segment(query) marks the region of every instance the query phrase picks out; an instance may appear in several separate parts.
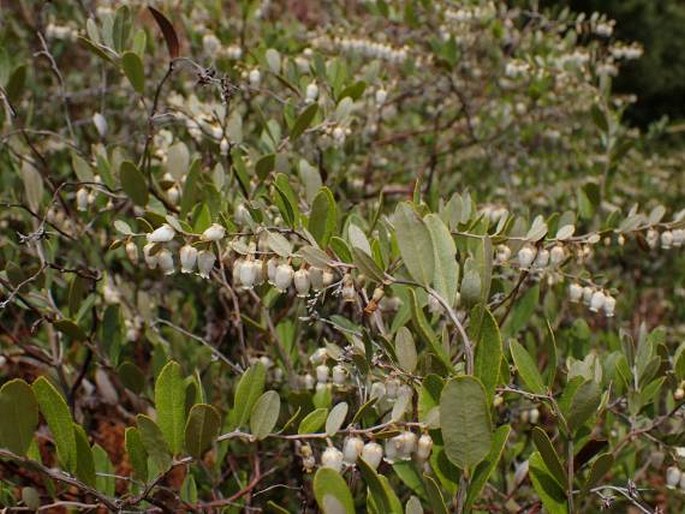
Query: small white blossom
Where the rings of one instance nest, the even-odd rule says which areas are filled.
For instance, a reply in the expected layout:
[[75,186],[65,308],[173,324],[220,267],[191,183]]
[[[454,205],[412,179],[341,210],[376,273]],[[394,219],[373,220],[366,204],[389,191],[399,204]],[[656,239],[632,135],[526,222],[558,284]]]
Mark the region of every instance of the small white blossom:
[[170,225],[165,223],[151,233],[147,234],[147,239],[148,243],[163,243],[168,242],[174,239],[175,235],[175,230]]
[[128,258],[132,263],[137,264],[139,256],[138,247],[134,241],[130,240],[125,244],[125,251]]
[[342,468],[343,458],[343,453],[335,447],[329,446],[323,453],[321,459],[321,463],[323,467],[331,468],[338,472],[340,472]]
[[589,309],[593,312],[597,312],[603,308],[606,300],[606,297],[602,291],[595,291],[592,296],[590,302]]
[[381,445],[377,443],[373,442],[368,442],[363,447],[361,456],[364,460],[372,469],[376,470],[380,464],[380,463],[383,458],[383,449]]
[[259,70],[255,68],[253,68],[249,73],[248,77],[251,87],[256,88],[260,87],[261,79],[261,74]]
[[316,374],[317,382],[323,383],[327,382],[330,374],[330,370],[328,366],[324,364],[321,364],[316,367]]
[[672,232],[668,230],[662,232],[660,238],[661,245],[662,249],[669,249],[672,247],[674,238]]
[[166,248],[162,248],[157,254],[158,265],[160,269],[165,275],[169,275],[174,273],[174,263],[172,254],[170,250]]
[[616,300],[615,298],[609,295],[605,295],[605,299],[604,301],[603,308],[604,312],[607,317],[613,317],[615,312]]
[[429,434],[424,434],[418,439],[417,452],[417,456],[422,462],[428,459],[432,450],[433,445],[433,441]]
[[294,273],[293,280],[295,288],[297,292],[298,297],[305,297],[309,294],[309,290],[311,285],[310,274],[308,270],[301,267],[297,272]]
[[343,459],[344,463],[350,465],[354,465],[362,453],[363,452],[364,444],[363,440],[359,437],[353,436],[346,439],[343,445]]
[[582,298],[583,294],[583,287],[577,283],[573,283],[569,285],[569,297],[570,301],[575,303],[579,302]]
[[533,248],[528,245],[526,245],[519,250],[518,255],[518,259],[520,267],[524,269],[528,269],[534,261],[535,257],[535,252]]
[[201,240],[206,241],[218,241],[224,238],[226,232],[225,228],[221,225],[217,223],[214,223],[204,231],[201,235]]
[[318,97],[319,89],[316,83],[312,82],[313,83],[308,84],[306,88],[305,97],[305,101],[308,103],[313,103]]
[[277,290],[281,292],[285,292],[290,286],[292,284],[294,272],[292,267],[288,264],[280,264],[276,269],[274,280],[274,284]]
[[197,262],[199,275],[204,278],[208,278],[210,273],[214,266],[216,259],[214,252],[206,250],[200,250],[197,255]]
[[143,248],[144,259],[149,269],[155,269],[158,264],[158,259],[156,253],[155,255],[151,254],[152,249],[155,247],[155,243],[147,243]]
[[666,472],[666,477],[667,485],[671,487],[677,487],[680,483],[682,473],[680,469],[676,466],[670,466]]
[[386,102],[387,98],[387,92],[384,88],[380,88],[376,91],[375,96],[375,100],[378,105],[382,105]]
[[197,260],[198,251],[193,245],[186,244],[181,248],[179,252],[180,256],[181,268],[181,273],[189,273],[193,272],[196,266]]
[[335,385],[340,386],[344,385],[345,381],[346,381],[347,375],[345,368],[341,365],[337,365],[333,367],[332,374],[332,381]]
[[106,120],[104,116],[99,112],[95,112],[92,117],[93,124],[95,125],[97,131],[101,138],[104,138],[107,134],[108,129],[108,125]]

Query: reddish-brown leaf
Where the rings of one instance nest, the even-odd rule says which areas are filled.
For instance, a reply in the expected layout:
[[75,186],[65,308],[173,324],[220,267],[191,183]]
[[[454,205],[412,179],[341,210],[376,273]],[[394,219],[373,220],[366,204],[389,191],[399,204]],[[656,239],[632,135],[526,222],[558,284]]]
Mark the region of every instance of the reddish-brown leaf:
[[164,36],[171,59],[176,59],[179,55],[179,41],[177,33],[173,26],[166,16],[151,6],[147,6],[153,16]]

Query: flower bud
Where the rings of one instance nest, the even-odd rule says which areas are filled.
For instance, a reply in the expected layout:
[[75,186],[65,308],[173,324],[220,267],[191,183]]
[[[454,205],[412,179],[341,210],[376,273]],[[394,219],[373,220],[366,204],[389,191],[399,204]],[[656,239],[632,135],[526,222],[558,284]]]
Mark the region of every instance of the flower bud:
[[429,457],[432,450],[433,445],[433,441],[429,434],[422,434],[418,441],[417,452],[417,458],[422,461],[426,461]]
[[78,189],[76,195],[77,211],[87,211],[89,203],[89,194],[87,189],[82,187]]
[[143,248],[144,259],[149,269],[155,269],[158,264],[158,259],[156,254],[152,256],[151,252],[155,245],[154,243],[147,243]]
[[228,155],[230,148],[230,144],[227,138],[226,137],[222,137],[219,147],[220,151],[220,154],[225,157]]
[[677,229],[673,231],[673,246],[676,247],[681,247],[685,242],[685,229]]
[[546,267],[549,263],[550,259],[550,253],[547,249],[541,248],[538,252],[535,258],[534,263],[534,267],[538,269],[542,269]]
[[591,300],[595,291],[594,290],[591,286],[584,286],[583,289],[582,298],[584,303],[588,305],[590,305]]
[[364,445],[362,451],[361,456],[364,460],[372,469],[376,470],[380,464],[383,457],[383,449],[381,445],[377,443],[373,442],[369,442]]
[[677,466],[670,466],[666,472],[666,481],[668,486],[672,487],[676,487],[680,484],[682,474],[680,470]]
[[292,267],[288,264],[280,264],[276,269],[274,280],[274,284],[277,290],[279,290],[281,293],[286,291],[292,283],[294,273]]
[[100,112],[95,112],[92,117],[93,124],[95,125],[97,131],[101,138],[103,138],[107,135],[108,127],[107,122],[104,116]]
[[242,226],[247,224],[252,220],[251,215],[248,209],[242,204],[238,204],[235,208],[234,217],[234,221],[238,226]]
[[321,466],[333,469],[338,472],[340,472],[342,468],[343,458],[343,453],[335,447],[329,446],[323,453],[321,459]]
[[314,456],[310,455],[309,456],[303,457],[302,462],[303,467],[306,473],[311,473],[316,465],[316,461]]
[[125,251],[128,258],[133,264],[137,264],[139,257],[138,246],[134,241],[130,240],[125,244]]
[[386,102],[387,98],[387,92],[384,88],[380,88],[376,91],[375,96],[375,100],[378,105],[382,105]]
[[645,238],[646,237],[647,245],[651,248],[655,248],[657,244],[659,239],[659,235],[657,231],[655,229],[651,228],[647,231]]
[[156,255],[159,266],[161,270],[165,275],[169,275],[174,273],[174,264],[173,257],[170,250],[166,248],[162,248]]
[[519,250],[518,255],[518,259],[520,267],[524,269],[528,269],[531,265],[535,257],[535,251],[528,244]]
[[306,92],[305,94],[307,103],[311,103],[315,101],[317,98],[319,93],[319,89],[316,83],[312,82],[313,83],[308,84],[306,88]]
[[294,273],[293,280],[295,288],[297,292],[297,297],[306,297],[309,293],[311,283],[310,278],[310,274],[308,270],[301,267],[297,272]]
[[682,388],[684,387],[678,387],[675,391],[673,396],[675,400],[679,401],[685,398],[685,389]]
[[147,234],[147,239],[148,243],[163,243],[171,241],[175,236],[175,230],[170,225],[165,223],[151,233]]
[[179,252],[180,256],[181,268],[181,273],[189,273],[193,272],[196,266],[197,260],[198,251],[193,245],[186,244],[181,248]]
[[214,252],[206,250],[202,250],[198,252],[197,259],[198,271],[200,276],[204,278],[208,278],[214,266],[216,259]]
[[172,186],[166,191],[166,195],[169,202],[173,205],[177,205],[180,199],[180,192],[179,188],[175,185]]
[[276,274],[279,264],[279,259],[276,257],[271,257],[267,262],[267,275],[269,284],[275,286],[276,280]]
[[250,84],[250,85],[255,88],[259,87],[261,80],[261,74],[259,70],[255,68],[251,70],[250,71],[248,76]]
[[539,420],[540,415],[539,410],[535,407],[530,410],[529,415],[529,422],[532,424],[537,424]]
[[206,241],[218,241],[224,238],[226,230],[221,224],[214,223],[201,234],[201,240]]
[[332,374],[332,381],[335,385],[340,386],[344,385],[347,377],[347,373],[343,365],[337,365],[333,367]]
[[353,283],[348,283],[342,287],[341,294],[344,303],[353,303],[356,301],[357,297],[356,291]]
[[575,303],[579,302],[582,298],[583,294],[583,287],[576,283],[569,284],[569,298],[571,302]]
[[673,234],[671,231],[667,230],[662,233],[661,234],[660,238],[661,244],[662,249],[669,249],[672,247],[673,243]]
[[345,441],[343,447],[343,459],[344,463],[350,465],[354,465],[361,454],[365,445],[363,441],[360,437],[348,437]]
[[326,383],[328,380],[330,372],[330,370],[328,366],[324,364],[322,364],[316,367],[316,377],[318,382],[322,383]]
[[401,443],[400,454],[403,458],[407,459],[411,457],[411,454],[415,452],[417,448],[417,435],[410,431],[403,431],[399,436]]
[[313,376],[311,374],[307,373],[302,378],[302,384],[304,389],[310,390],[315,387],[314,386],[315,384]]
[[558,266],[564,261],[565,257],[565,251],[563,245],[555,245],[550,252],[550,261],[553,266]]
[[602,309],[605,303],[606,297],[602,291],[595,291],[592,296],[589,307],[590,311],[597,312]]

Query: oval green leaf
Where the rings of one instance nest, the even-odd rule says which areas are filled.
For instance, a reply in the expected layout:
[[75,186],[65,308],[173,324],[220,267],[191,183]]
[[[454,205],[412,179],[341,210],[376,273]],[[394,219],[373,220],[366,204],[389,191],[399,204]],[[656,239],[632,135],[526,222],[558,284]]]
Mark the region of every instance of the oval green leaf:
[[260,396],[256,402],[251,412],[250,421],[250,429],[252,434],[260,440],[268,436],[273,430],[280,414],[280,395],[275,391],[267,391]]

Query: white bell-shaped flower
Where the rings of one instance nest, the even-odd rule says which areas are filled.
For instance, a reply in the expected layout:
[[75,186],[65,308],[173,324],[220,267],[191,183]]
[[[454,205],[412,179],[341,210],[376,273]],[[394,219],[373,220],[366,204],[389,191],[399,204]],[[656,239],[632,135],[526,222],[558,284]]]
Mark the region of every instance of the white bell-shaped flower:
[[149,269],[155,269],[158,264],[158,259],[157,254],[153,254],[151,253],[153,249],[156,245],[153,243],[147,243],[143,248],[143,253],[145,262]]
[[364,460],[372,469],[376,470],[380,464],[384,454],[383,448],[380,444],[373,442],[368,442],[363,447],[361,456]]
[[416,454],[418,459],[422,461],[426,461],[429,457],[432,450],[433,445],[433,441],[430,435],[426,434],[422,434],[418,441]]
[[308,270],[301,267],[297,272],[294,273],[293,280],[295,288],[297,292],[297,297],[306,297],[309,293],[310,287],[311,285],[310,274]]
[[148,243],[165,243],[170,241],[174,239],[175,235],[175,231],[171,225],[165,223],[155,230],[147,235],[147,239]]
[[206,250],[202,250],[198,252],[197,258],[198,272],[200,276],[204,278],[208,278],[214,266],[216,259],[214,252]]
[[353,436],[346,439],[343,445],[343,459],[344,463],[350,465],[354,465],[360,456],[362,452],[364,447],[364,443],[361,437]]
[[294,274],[293,268],[288,264],[280,264],[277,268],[275,274],[274,280],[274,284],[277,290],[281,292],[285,292],[289,288],[292,283]]
[[218,223],[214,223],[204,231],[201,235],[201,240],[206,241],[218,241],[224,238],[226,231],[224,227]]
[[173,274],[175,270],[174,267],[174,263],[172,254],[170,250],[166,248],[162,248],[157,254],[157,258],[159,267],[164,274],[167,275]]
[[181,273],[192,273],[195,269],[197,261],[198,250],[192,245],[187,244],[180,248],[179,252],[181,265]]
[[343,453],[338,449],[330,445],[323,453],[321,459],[321,463],[323,467],[327,467],[333,469],[338,472],[340,472],[342,468],[343,460]]

